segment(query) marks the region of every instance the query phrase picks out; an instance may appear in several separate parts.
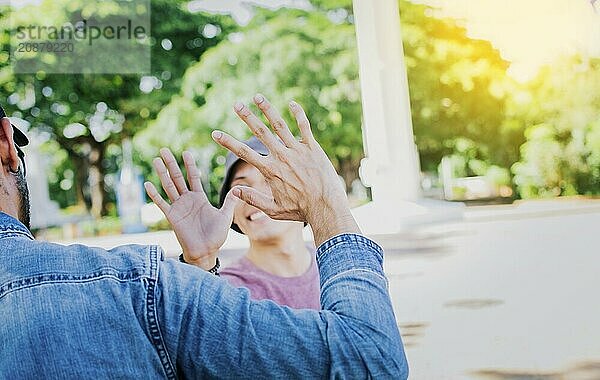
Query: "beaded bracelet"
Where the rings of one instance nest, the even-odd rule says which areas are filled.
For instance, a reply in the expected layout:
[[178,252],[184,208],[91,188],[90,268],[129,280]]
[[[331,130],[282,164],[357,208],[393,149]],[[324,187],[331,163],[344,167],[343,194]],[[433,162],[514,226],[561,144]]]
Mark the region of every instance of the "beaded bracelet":
[[[216,259],[216,263],[214,267],[207,271],[208,272],[217,276],[221,276],[220,275],[218,272],[218,271],[220,267],[220,262],[218,256]],[[190,264],[185,261],[183,253],[182,252],[179,256],[179,261],[183,263]]]

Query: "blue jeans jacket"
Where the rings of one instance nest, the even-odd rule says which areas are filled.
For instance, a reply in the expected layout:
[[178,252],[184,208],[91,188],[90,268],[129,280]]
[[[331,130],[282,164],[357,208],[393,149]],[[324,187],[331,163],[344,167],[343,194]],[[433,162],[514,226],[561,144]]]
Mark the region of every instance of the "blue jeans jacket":
[[234,379],[284,378],[288,379],[353,378],[402,379],[407,378],[408,367],[389,296],[382,267],[383,253],[380,247],[363,236],[348,234],[337,236],[320,245],[317,255],[321,278],[321,311],[297,310],[279,306],[270,301],[252,301],[247,290],[229,286],[226,282],[195,267],[164,258],[158,246],[122,246],[109,251],[78,245],[66,246],[36,241],[20,221],[0,212],[0,378],[19,379],[229,378]]

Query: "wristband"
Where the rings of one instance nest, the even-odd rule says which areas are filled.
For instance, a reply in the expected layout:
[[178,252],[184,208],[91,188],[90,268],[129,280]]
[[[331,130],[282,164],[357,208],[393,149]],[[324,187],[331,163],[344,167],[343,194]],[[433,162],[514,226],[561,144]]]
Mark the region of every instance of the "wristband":
[[[217,276],[220,276],[219,272],[218,274],[218,270],[220,267],[220,262],[218,256],[216,259],[216,263],[214,267],[206,271]],[[183,253],[182,252],[179,256],[179,261],[183,263],[190,264],[185,261]]]

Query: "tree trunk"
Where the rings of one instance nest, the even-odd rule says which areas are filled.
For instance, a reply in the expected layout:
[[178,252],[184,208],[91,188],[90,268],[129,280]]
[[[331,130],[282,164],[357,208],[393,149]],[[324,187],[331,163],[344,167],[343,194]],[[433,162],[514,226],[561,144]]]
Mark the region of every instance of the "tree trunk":
[[102,165],[104,157],[104,150],[101,144],[92,145],[89,157],[89,165],[88,180],[90,188],[91,207],[90,211],[93,217],[98,219],[107,214],[106,201],[105,179],[104,181],[105,171]]
[[346,186],[346,190],[348,193],[352,191],[352,184],[358,177],[358,170],[359,164],[353,160],[343,159],[345,160],[340,160],[340,173],[339,173],[342,177]]
[[88,167],[86,159],[78,155],[69,155],[74,165],[75,173],[75,183],[76,189],[77,205],[83,207],[87,210],[89,210],[91,206],[89,199],[86,195],[86,190]]
[[73,141],[57,138],[59,143],[67,152],[69,158],[73,164],[74,168],[74,175],[75,179],[74,183],[77,202],[77,206],[83,207],[89,212],[91,205],[88,195],[88,188],[87,175],[89,168],[88,159],[86,156],[79,153],[75,150]]
[[88,210],[94,218],[99,218],[107,214],[107,205],[108,199],[105,187],[105,179],[106,171],[102,164],[105,157],[105,144],[96,142],[91,136],[82,136],[72,139],[66,139],[58,136],[57,140],[62,147],[66,149],[75,167],[76,188],[77,200],[78,204],[85,204],[86,210]]

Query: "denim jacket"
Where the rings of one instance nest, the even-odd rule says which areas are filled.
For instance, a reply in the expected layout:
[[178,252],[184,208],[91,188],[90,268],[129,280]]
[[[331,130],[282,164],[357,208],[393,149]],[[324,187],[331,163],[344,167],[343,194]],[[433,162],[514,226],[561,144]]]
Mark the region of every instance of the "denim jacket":
[[39,379],[211,378],[248,379],[278,378],[295,379],[354,378],[403,379],[407,377],[408,367],[388,292],[382,267],[383,253],[379,246],[363,236],[350,234],[339,235],[322,244],[316,251],[321,280],[321,311],[297,310],[279,306],[270,301],[252,301],[247,290],[230,286],[227,282],[196,267],[165,258],[158,246],[122,246],[109,251],[80,245],[65,246],[34,240],[30,232],[20,222],[4,213],[0,213],[0,379]]

